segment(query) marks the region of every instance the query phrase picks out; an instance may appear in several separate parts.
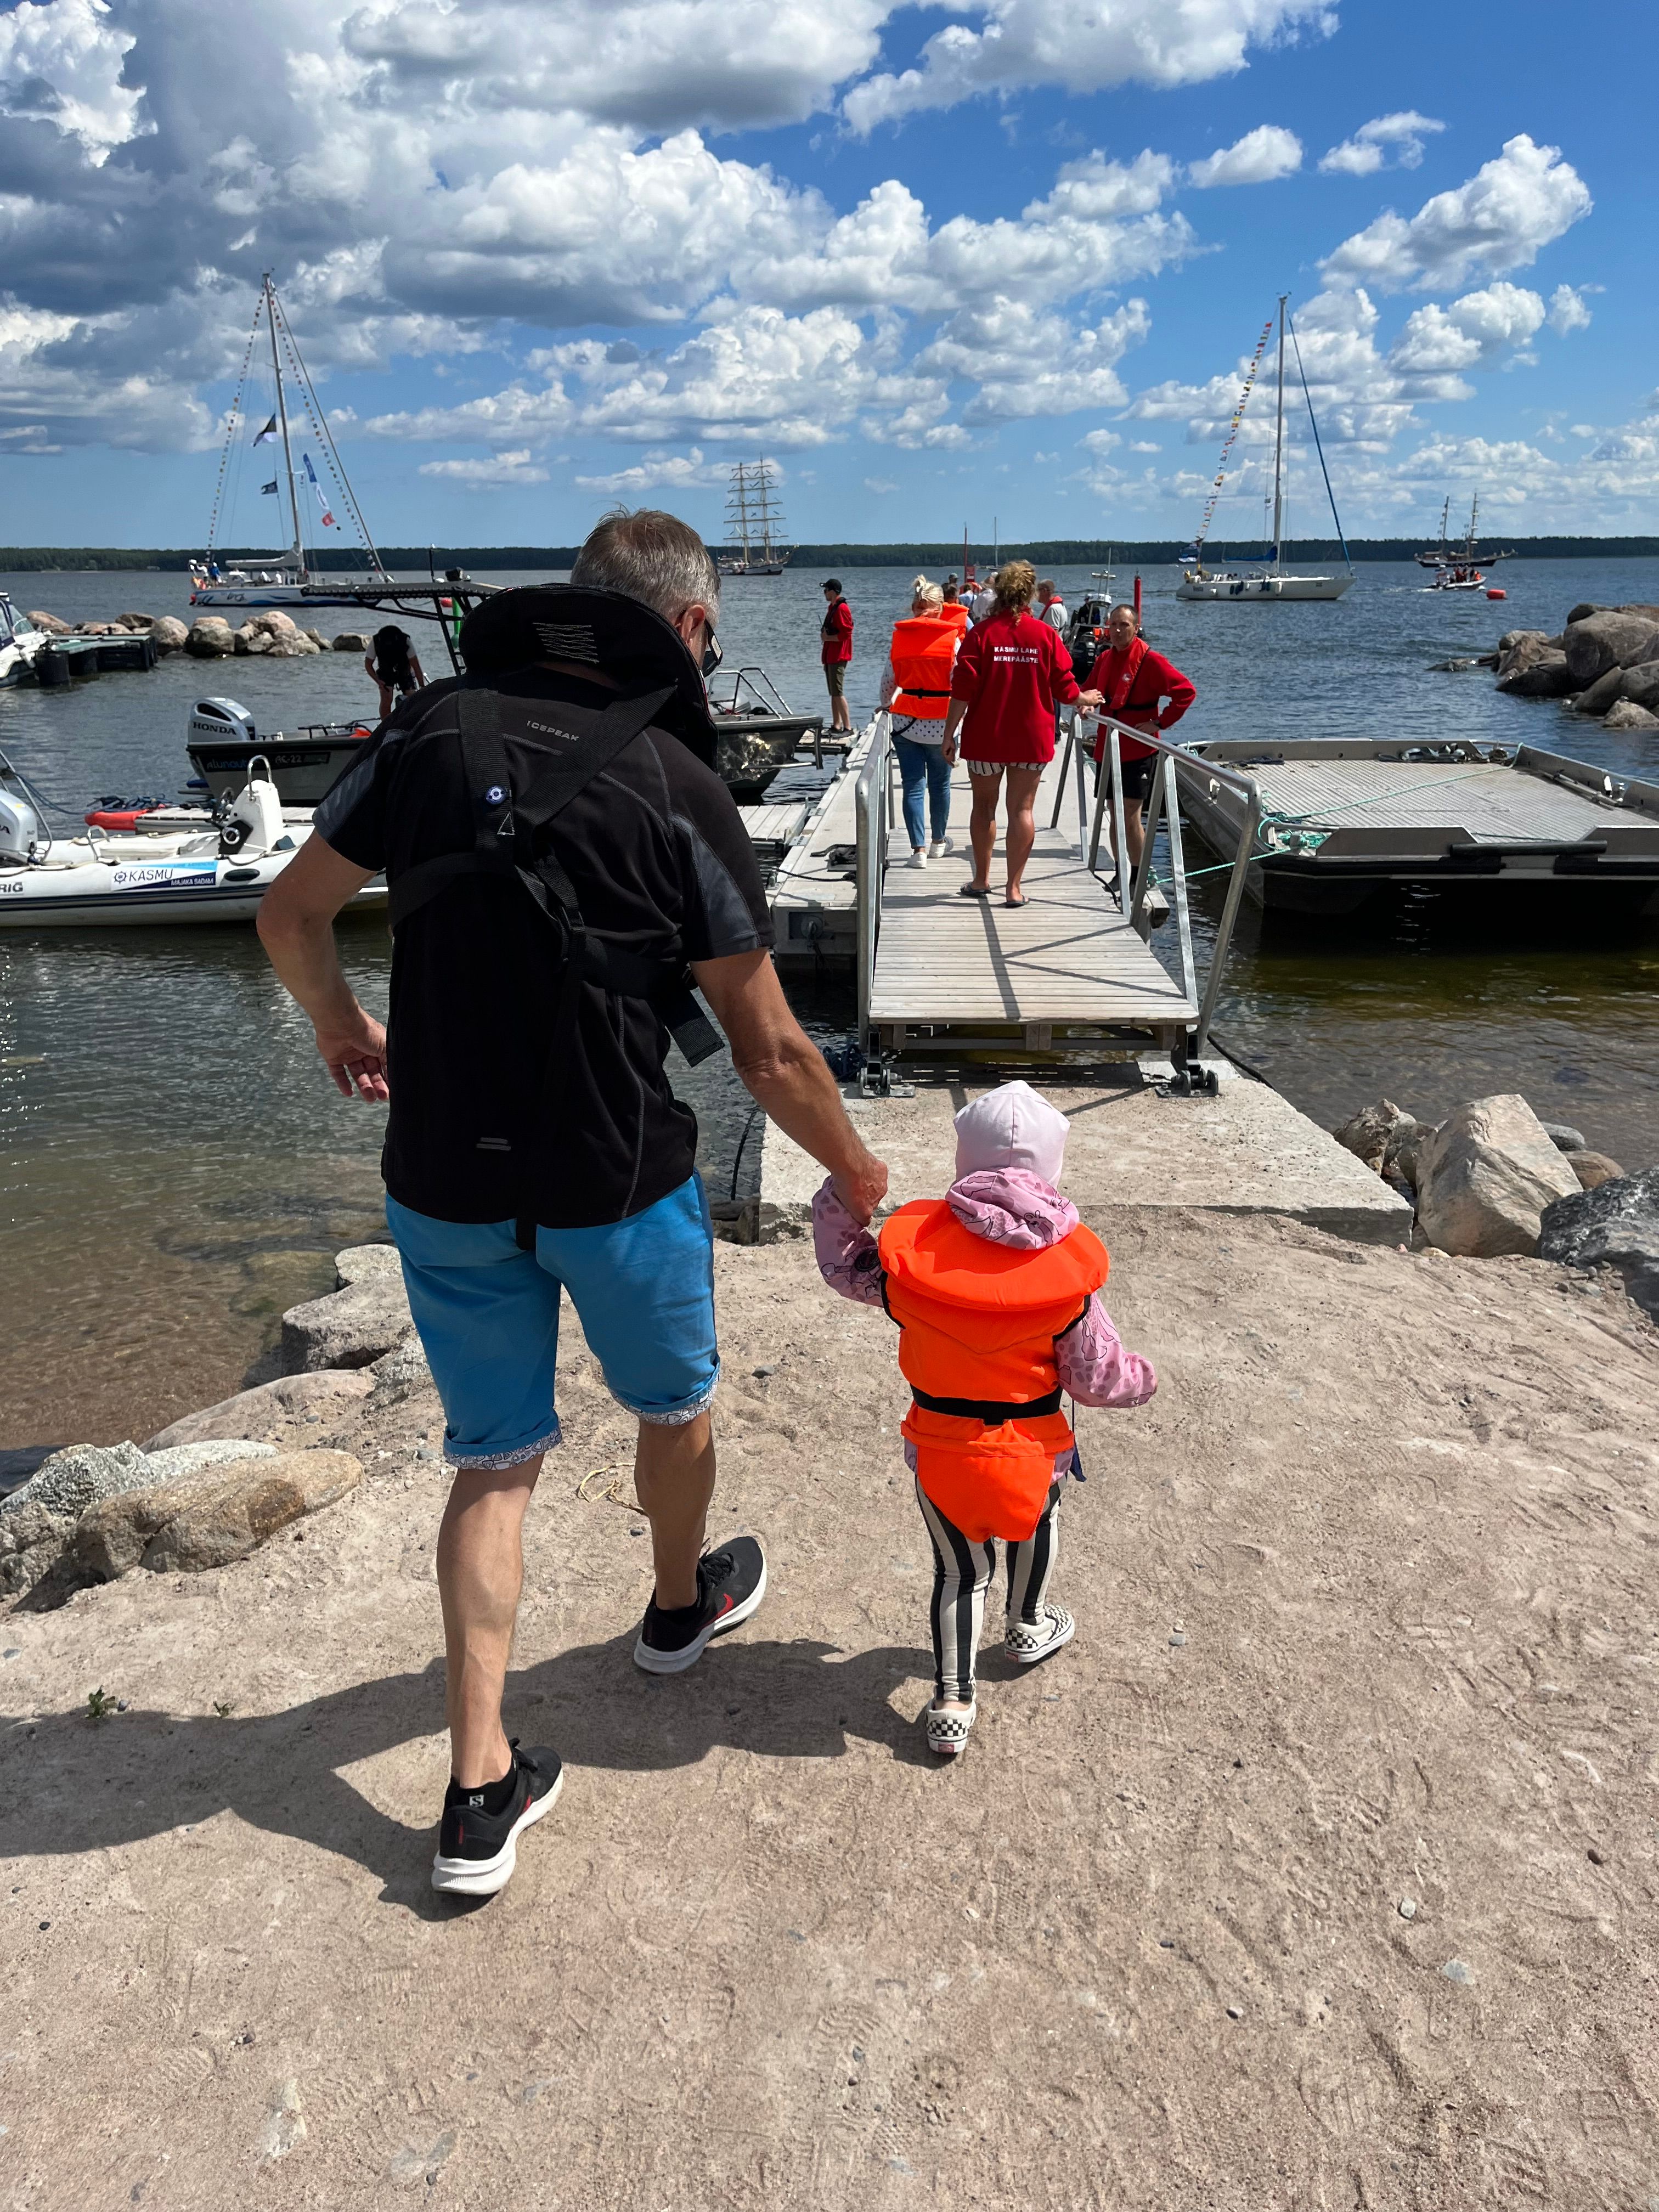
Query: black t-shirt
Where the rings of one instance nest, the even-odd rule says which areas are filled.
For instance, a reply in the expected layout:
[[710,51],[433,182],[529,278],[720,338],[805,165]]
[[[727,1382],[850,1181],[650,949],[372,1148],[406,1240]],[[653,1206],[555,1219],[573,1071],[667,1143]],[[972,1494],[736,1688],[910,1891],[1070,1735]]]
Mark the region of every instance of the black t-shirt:
[[[535,1216],[548,1227],[580,1227],[615,1222],[650,1206],[686,1181],[695,1164],[696,1116],[674,1097],[665,1067],[668,1036],[648,1002],[583,986],[574,1053],[555,1130],[537,1123],[560,975],[556,938],[518,879],[463,874],[404,920],[396,933],[388,1023],[389,1125],[381,1166],[392,1196],[417,1212],[458,1223],[507,1220],[524,1212],[523,1162],[533,1158]],[[652,960],[702,961],[770,947],[774,933],[752,848],[727,787],[677,738],[653,727],[643,732],[536,836],[568,875],[591,937]],[[462,762],[453,681],[428,686],[399,706],[315,811],[314,831],[352,864],[397,876],[425,859],[471,849],[475,819]],[[533,737],[538,704],[605,709],[619,694],[570,675],[531,667],[500,682],[511,786],[532,818],[538,763],[554,757]]]

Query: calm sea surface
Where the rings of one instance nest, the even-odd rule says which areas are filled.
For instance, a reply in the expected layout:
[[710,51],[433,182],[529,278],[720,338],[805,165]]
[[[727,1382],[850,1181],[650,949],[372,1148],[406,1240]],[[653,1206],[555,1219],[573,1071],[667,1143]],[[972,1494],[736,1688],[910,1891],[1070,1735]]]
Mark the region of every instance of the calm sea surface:
[[[380,1228],[377,1116],[337,1097],[313,1057],[308,1027],[272,981],[250,927],[0,935],[0,1154],[4,1180],[6,1394],[0,1409],[0,1447],[148,1433],[170,1417],[229,1393],[275,1339],[283,1308],[331,1286],[331,1253]],[[1229,1047],[1328,1125],[1382,1091],[1431,1119],[1461,1097],[1513,1088],[1632,1168],[1659,1160],[1659,932],[1603,942],[1451,941],[1432,915],[1406,915],[1382,934],[1268,935],[1248,918],[1231,968],[1220,1029]],[[1335,605],[1188,606],[1174,599],[1175,569],[1146,572],[1147,629],[1200,689],[1183,736],[1377,734],[1530,742],[1659,779],[1656,737],[1613,735],[1553,703],[1504,700],[1486,672],[1432,673],[1431,663],[1487,649],[1507,627],[1557,629],[1575,601],[1659,603],[1659,561],[1509,562],[1497,572],[1509,599],[1424,595],[1414,568],[1364,563],[1352,593]],[[152,675],[107,675],[67,690],[0,690],[0,747],[73,817],[96,795],[174,793],[190,771],[182,745],[191,702],[217,691],[242,702],[264,730],[374,710],[374,696],[356,655],[291,661],[167,659]],[[758,662],[796,708],[821,706],[817,573],[727,581],[722,628],[726,671]],[[76,620],[190,612],[182,575],[0,575],[16,604]],[[907,605],[910,571],[854,568],[844,575],[857,623],[849,697],[858,721],[871,712],[890,623]],[[748,1107],[723,1061],[683,1081],[704,1121],[704,1170],[726,1190]],[[383,1007],[390,956],[383,921],[343,923],[343,957],[366,1003]],[[437,643],[420,641],[428,675],[446,665]],[[830,1024],[850,1020],[850,1004],[813,1010]],[[1079,569],[1059,573],[1069,597],[1088,585]],[[320,616],[326,633],[351,617]]]

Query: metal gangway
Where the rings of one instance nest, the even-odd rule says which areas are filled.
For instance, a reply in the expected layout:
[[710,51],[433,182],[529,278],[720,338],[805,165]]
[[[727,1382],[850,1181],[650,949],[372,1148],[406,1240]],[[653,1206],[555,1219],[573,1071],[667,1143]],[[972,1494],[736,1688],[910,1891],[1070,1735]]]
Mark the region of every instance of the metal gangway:
[[[969,779],[959,763],[951,786],[957,853],[920,871],[889,863],[889,842],[898,819],[890,716],[880,713],[856,788],[858,1041],[866,1058],[866,1087],[885,1088],[900,1062],[964,1059],[1102,1065],[1149,1048],[1170,1060],[1176,1090],[1213,1089],[1214,1070],[1205,1064],[1212,1022],[1262,807],[1255,778],[1206,761],[1206,769],[1234,789],[1243,804],[1219,926],[1201,982],[1194,950],[1175,766],[1185,751],[1170,739],[1130,728],[1107,714],[1073,713],[1064,748],[1045,770],[1037,796],[1037,837],[1024,878],[1026,904],[1009,908],[994,889],[988,899],[963,897]],[[1115,853],[1127,852],[1121,738],[1126,735],[1157,751],[1142,857],[1131,879],[1101,848],[1109,815]],[[1166,912],[1174,930],[1172,973],[1151,949],[1151,934]],[[1168,902],[1154,883],[1154,848],[1161,828],[1168,834]],[[1088,769],[1097,727],[1104,733],[1103,761],[1092,793]],[[1069,797],[1075,807],[1075,834],[1060,825]]]

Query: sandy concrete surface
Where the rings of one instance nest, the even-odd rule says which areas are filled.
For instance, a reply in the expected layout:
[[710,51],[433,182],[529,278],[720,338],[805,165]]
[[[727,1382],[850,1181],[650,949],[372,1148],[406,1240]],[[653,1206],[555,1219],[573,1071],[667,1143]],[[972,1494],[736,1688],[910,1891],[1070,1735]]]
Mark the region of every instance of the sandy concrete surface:
[[[1409,1239],[1413,1209],[1401,1196],[1274,1090],[1228,1070],[1216,1096],[1164,1097],[1131,1064],[1081,1082],[1042,1076],[1037,1087],[1070,1120],[1064,1188],[1091,1226],[1132,1209],[1152,1214],[1197,1207],[1224,1214],[1277,1214],[1362,1241],[1393,1243]],[[972,1085],[919,1085],[910,1097],[864,1100],[851,1085],[842,1093],[865,1139],[888,1164],[894,1202],[938,1193],[940,1166],[953,1157],[952,1115],[989,1082]],[[760,1197],[785,1230],[805,1222],[823,1170],[769,1121],[764,1130]]]
[[[684,1679],[647,1680],[628,1656],[647,1583],[638,1516],[574,1495],[580,1477],[617,1462],[626,1431],[575,1346],[562,1401],[569,1432],[535,1510],[509,1724],[568,1759],[567,1790],[499,1900],[458,1910],[426,1887],[445,1769],[431,1559],[441,1470],[414,1455],[436,1408],[418,1396],[366,1436],[361,1408],[307,1433],[361,1453],[369,1477],[353,1497],[238,1565],[186,1580],[135,1575],[50,1612],[2,1619],[0,2206],[19,2212],[453,2204],[568,2212],[896,2212],[931,2206],[1263,2212],[1263,2208],[1647,2208],[1659,2194],[1655,1702],[1659,1335],[1622,1299],[1537,1261],[1466,1262],[1343,1243],[1297,1223],[1172,1215],[1116,1229],[1110,1304],[1164,1378],[1149,1409],[1082,1418],[1088,1486],[1066,1498],[1056,1593],[1079,1618],[1075,1644],[1018,1679],[991,1656],[969,1753],[954,1770],[927,1759],[924,1534],[896,1451],[902,1400],[888,1323],[821,1292],[801,1244],[718,1252],[726,1353],[717,1534],[750,1527],[769,1546],[773,1588],[756,1620]],[[129,1709],[93,1723],[85,1700],[98,1686]]]

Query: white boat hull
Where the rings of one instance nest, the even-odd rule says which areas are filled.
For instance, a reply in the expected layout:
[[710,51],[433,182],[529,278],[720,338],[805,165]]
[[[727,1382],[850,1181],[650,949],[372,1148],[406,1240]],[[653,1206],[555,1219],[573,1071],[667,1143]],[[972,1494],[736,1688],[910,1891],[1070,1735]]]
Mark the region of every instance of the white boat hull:
[[1186,576],[1176,588],[1176,597],[1182,600],[1252,603],[1292,601],[1334,601],[1344,596],[1355,580],[1352,576],[1298,576],[1258,574],[1246,575]]
[[[135,855],[106,861],[91,859],[63,866],[48,862],[0,869],[0,930],[242,922],[256,916],[261,900],[294,854],[287,851],[250,860],[170,854],[149,858]],[[352,902],[354,906],[383,905],[387,893],[383,881],[366,885]]]

